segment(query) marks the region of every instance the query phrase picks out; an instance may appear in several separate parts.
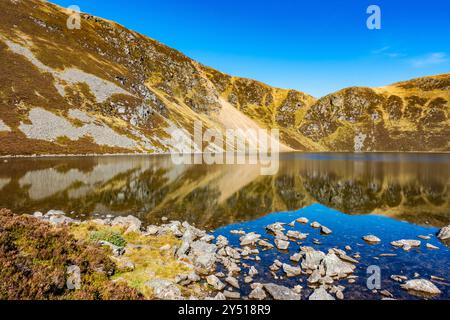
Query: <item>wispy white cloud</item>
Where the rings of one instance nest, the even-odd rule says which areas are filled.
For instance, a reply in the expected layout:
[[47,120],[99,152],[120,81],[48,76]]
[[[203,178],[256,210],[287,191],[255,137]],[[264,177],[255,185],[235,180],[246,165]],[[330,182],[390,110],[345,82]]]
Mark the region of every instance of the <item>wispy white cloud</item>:
[[372,54],[377,55],[385,56],[391,58],[398,58],[405,57],[406,55],[402,53],[393,51],[390,46],[386,46],[372,51]]
[[447,54],[442,52],[436,52],[434,53],[430,53],[420,57],[415,58],[410,60],[411,65],[414,67],[418,68],[441,64],[446,62],[449,60]]

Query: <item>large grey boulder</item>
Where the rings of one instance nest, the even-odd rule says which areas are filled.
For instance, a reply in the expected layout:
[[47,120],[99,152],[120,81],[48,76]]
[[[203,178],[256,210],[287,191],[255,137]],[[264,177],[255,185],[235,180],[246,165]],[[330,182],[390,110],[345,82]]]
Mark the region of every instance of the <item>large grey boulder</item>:
[[192,243],[191,242],[189,256],[199,273],[203,274],[207,274],[212,271],[215,267],[217,246],[214,244],[207,243],[202,241],[196,241]]
[[179,300],[183,299],[180,289],[172,282],[167,280],[159,279],[154,279],[156,280],[152,280],[145,283],[146,286],[152,289],[153,293],[157,299],[164,300]]
[[302,253],[304,257],[301,263],[301,267],[304,269],[313,270],[317,269],[322,261],[325,257],[326,255],[322,251],[318,251],[310,247],[302,247],[301,250],[301,254]]
[[309,300],[320,301],[335,300],[335,298],[328,293],[323,287],[321,287],[317,289],[308,297]]
[[323,260],[322,263],[326,272],[326,276],[333,277],[345,278],[349,274],[353,273],[356,267],[352,264],[344,261],[339,258],[336,254],[332,253],[328,253]]
[[272,296],[274,300],[301,300],[301,295],[296,293],[292,290],[286,287],[274,284],[264,284],[264,289]]
[[111,225],[114,226],[120,226],[125,228],[127,233],[130,232],[136,232],[140,231],[140,230],[142,223],[139,219],[133,216],[130,215],[126,217],[116,217],[116,218],[112,220]]

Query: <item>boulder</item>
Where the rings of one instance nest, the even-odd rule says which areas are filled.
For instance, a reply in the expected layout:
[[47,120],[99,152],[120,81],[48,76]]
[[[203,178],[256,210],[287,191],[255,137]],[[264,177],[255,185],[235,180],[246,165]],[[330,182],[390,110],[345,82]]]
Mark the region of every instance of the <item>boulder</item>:
[[326,276],[344,278],[348,275],[354,272],[354,271],[356,267],[352,264],[344,261],[340,259],[337,255],[333,253],[328,253],[325,257],[322,262],[322,266],[323,265],[326,272]]
[[450,239],[450,225],[441,229],[437,235],[437,237],[441,240],[446,240]]
[[398,247],[405,249],[409,249],[415,247],[420,247],[421,245],[421,241],[419,240],[400,240],[391,242],[392,247],[393,246]]
[[317,251],[310,247],[302,247],[302,249],[301,253],[302,253],[304,257],[301,263],[301,267],[304,269],[314,270],[318,268],[320,264],[325,257],[327,255],[321,251]]
[[371,244],[377,244],[381,242],[381,241],[382,240],[377,237],[373,235],[367,235],[363,237],[363,240]]
[[250,245],[254,245],[260,238],[262,236],[253,232],[252,232],[250,233],[245,235],[240,238],[240,245],[243,246]]
[[287,237],[298,240],[305,240],[308,236],[308,234],[304,234],[297,231],[289,230],[286,235],[287,235]]
[[207,274],[215,268],[217,247],[215,244],[211,244],[204,242],[200,241],[196,241],[191,244],[190,248],[189,257],[198,271],[203,274]]
[[307,218],[303,217],[299,218],[296,220],[298,223],[304,224],[308,224],[309,220]]
[[136,232],[140,231],[140,230],[142,223],[139,219],[133,216],[130,215],[126,217],[116,217],[116,218],[112,220],[111,225],[114,226],[120,226],[124,228],[125,228],[127,233],[132,232]]
[[323,287],[321,287],[317,289],[309,296],[309,300],[320,301],[335,300],[335,298],[328,293]]
[[284,272],[286,273],[287,277],[293,277],[301,275],[302,271],[301,268],[291,266],[287,264],[283,264],[283,266],[282,267]]
[[266,293],[262,287],[259,286],[257,287],[251,291],[250,296],[249,294],[249,299],[256,300],[262,300],[266,299],[267,296]]
[[321,226],[321,233],[325,235],[330,235],[332,232],[333,231],[328,228],[324,226]]
[[289,246],[290,243],[288,241],[277,239],[275,239],[275,243],[276,247],[280,250],[287,250]]
[[146,286],[152,289],[153,293],[157,299],[166,300],[180,300],[184,297],[182,297],[180,289],[172,282],[167,280],[159,279],[154,279],[156,280],[152,280],[145,283]]
[[427,280],[423,279],[413,279],[415,280],[410,280],[405,283],[405,284],[401,285],[402,288],[409,291],[413,291],[419,293],[423,293],[433,295],[437,295],[441,294],[441,291],[431,282]]
[[208,284],[212,286],[215,290],[220,291],[221,291],[225,288],[225,284],[216,276],[215,275],[211,275],[206,278]]

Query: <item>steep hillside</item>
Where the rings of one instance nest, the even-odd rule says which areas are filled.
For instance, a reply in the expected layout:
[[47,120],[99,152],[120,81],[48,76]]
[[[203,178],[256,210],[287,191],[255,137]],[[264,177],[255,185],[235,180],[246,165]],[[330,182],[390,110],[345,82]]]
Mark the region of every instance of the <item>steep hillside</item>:
[[395,84],[380,88],[348,88],[320,99],[306,114],[303,121],[299,127],[299,132],[332,151],[450,151],[450,74],[421,78]]
[[[189,146],[194,129],[194,121],[201,120],[205,128],[215,128],[223,132],[227,129],[244,129],[276,128],[281,130],[282,151],[450,151],[449,126],[450,74],[413,80],[382,88],[348,88],[318,100],[299,91],[274,88],[257,81],[230,76],[196,62],[181,53],[145,36],[129,30],[113,22],[82,13],[81,30],[69,30],[66,25],[70,12],[53,4],[38,0],[1,0],[0,6],[0,155],[115,153],[153,153],[176,152]],[[177,129],[183,129],[183,134],[176,145],[172,138]],[[208,150],[222,150],[220,145]],[[203,146],[195,146],[197,152]]]
[[[178,52],[140,34],[130,31],[115,23],[83,14],[80,30],[69,30],[66,26],[69,12],[53,4],[37,0],[6,0],[0,2],[0,65],[3,71],[0,76],[0,154],[139,152],[159,153],[177,151],[183,146],[170,144],[171,135],[177,127],[185,129],[186,141],[193,131],[193,122],[200,119],[206,128],[211,127],[223,130],[230,127],[229,119],[242,125],[242,129],[281,126],[285,142],[293,147],[304,146],[310,149],[315,145],[284,124],[290,121],[292,127],[291,111],[301,106],[306,108],[314,99],[300,92],[271,88],[255,81],[233,78],[233,90],[239,99],[239,106],[222,98],[220,83],[213,75],[220,73],[201,65]],[[260,105],[260,92],[264,92],[265,105]]]

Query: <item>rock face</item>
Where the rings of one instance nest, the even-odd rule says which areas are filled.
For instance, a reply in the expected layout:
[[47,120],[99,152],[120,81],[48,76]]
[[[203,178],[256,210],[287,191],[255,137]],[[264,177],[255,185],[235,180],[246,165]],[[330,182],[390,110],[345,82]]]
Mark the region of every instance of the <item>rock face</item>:
[[423,279],[413,279],[415,280],[410,280],[405,283],[405,284],[401,285],[402,288],[409,291],[414,291],[418,293],[423,293],[433,295],[437,295],[441,294],[441,291],[431,282],[427,280]]
[[273,284],[264,284],[264,287],[267,292],[272,296],[274,300],[300,300],[302,296],[296,293],[292,290],[286,287]]

